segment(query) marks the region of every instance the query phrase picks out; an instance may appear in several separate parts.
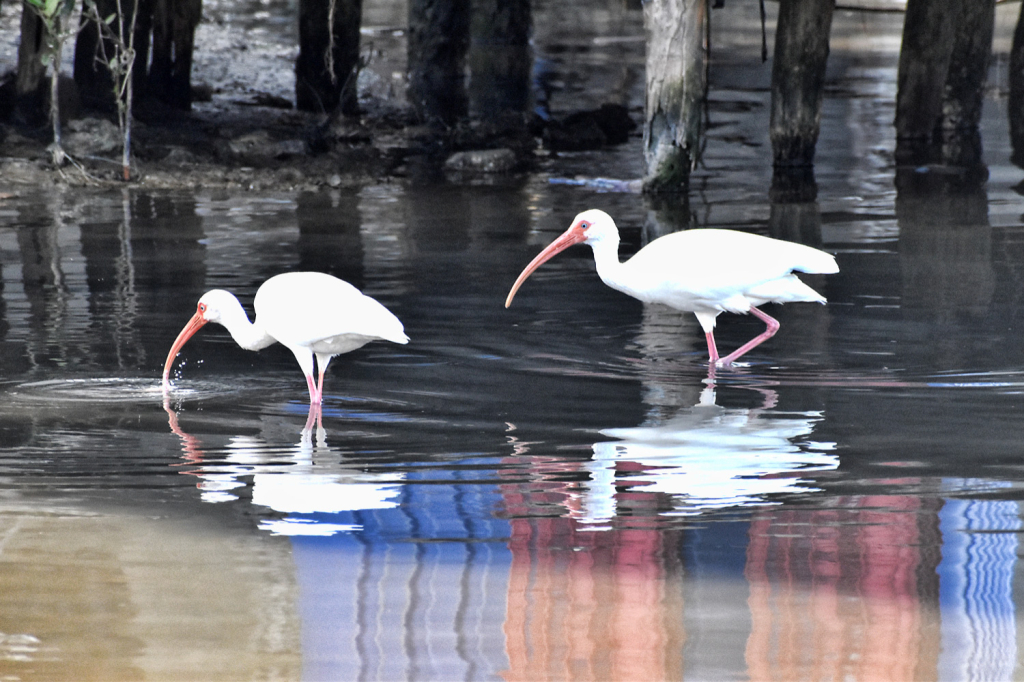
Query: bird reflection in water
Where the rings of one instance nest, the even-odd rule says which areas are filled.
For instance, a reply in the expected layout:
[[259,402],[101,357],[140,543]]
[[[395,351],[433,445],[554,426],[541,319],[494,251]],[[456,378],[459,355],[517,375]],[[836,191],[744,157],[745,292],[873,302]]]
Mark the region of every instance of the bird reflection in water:
[[[836,469],[840,462],[833,443],[815,442],[811,434],[824,416],[819,410],[778,411],[779,388],[769,388],[753,369],[735,367],[729,370],[726,384],[717,384],[715,365],[708,366],[706,379],[699,379],[692,364],[684,360],[692,351],[692,334],[679,332],[694,326],[691,316],[664,306],[647,305],[634,345],[640,356],[639,375],[648,418],[640,426],[602,429],[599,433],[609,439],[592,444],[593,457],[581,464],[589,478],[567,500],[571,516],[593,528],[605,527],[621,512],[625,499],[633,507],[641,497],[656,498],[659,515],[694,515],[706,510],[771,503],[774,495],[815,491],[806,478],[809,473]],[[724,396],[735,399],[752,391],[758,396],[755,407],[727,407],[717,403]]]
[[840,460],[829,443],[798,442],[808,437],[821,417],[820,412],[775,412],[776,392],[763,388],[764,405],[753,409],[717,406],[715,388],[705,387],[697,404],[660,423],[602,430],[600,434],[616,440],[594,443],[593,458],[583,464],[590,479],[578,496],[572,516],[585,523],[605,524],[616,516],[619,496],[625,491],[667,495],[672,501],[672,509],[661,513],[671,515],[697,514],[709,509],[770,503],[772,495],[813,491],[803,476],[808,473],[836,469]]
[[168,417],[170,430],[181,439],[184,461],[192,467],[183,468],[182,473],[198,477],[202,500],[209,503],[234,502],[244,498],[239,492],[252,479],[251,504],[273,510],[260,521],[259,528],[280,535],[330,535],[361,530],[358,524],[337,522],[341,517],[324,519],[321,515],[397,507],[404,475],[400,473],[373,473],[336,464],[338,457],[327,445],[319,405],[311,405],[307,422],[296,445],[284,448],[271,446],[261,437],[245,435],[232,436],[226,446],[215,448],[206,447],[201,440],[182,429],[176,412],[166,396],[163,405]]

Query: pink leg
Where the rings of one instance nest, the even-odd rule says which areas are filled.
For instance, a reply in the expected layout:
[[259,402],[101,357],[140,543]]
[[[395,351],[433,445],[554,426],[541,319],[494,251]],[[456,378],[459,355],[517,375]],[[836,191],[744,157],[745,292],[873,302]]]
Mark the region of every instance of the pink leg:
[[324,380],[325,368],[322,367],[319,371],[319,380],[317,388],[319,400],[322,404],[323,394],[323,388]]
[[303,430],[306,433],[310,432],[314,426],[322,426],[321,418],[322,418],[320,405],[311,403],[306,423]]
[[717,362],[718,365],[728,365],[752,349],[773,336],[779,329],[780,323],[772,317],[752,305],[749,311],[767,324],[767,330]]
[[713,367],[718,362],[719,356],[713,334],[713,330],[706,333],[706,339],[709,353],[710,363]]
[[321,402],[321,396],[312,376],[307,374],[306,379],[310,397],[310,405],[319,405]]

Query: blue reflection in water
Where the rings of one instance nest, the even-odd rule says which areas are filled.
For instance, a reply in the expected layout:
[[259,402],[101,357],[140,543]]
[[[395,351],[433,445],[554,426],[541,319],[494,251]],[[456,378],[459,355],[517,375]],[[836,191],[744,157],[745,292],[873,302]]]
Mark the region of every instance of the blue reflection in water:
[[[956,673],[956,679],[987,680],[1012,679],[1017,659],[1017,633],[1013,586],[1019,544],[1017,534],[1022,527],[1018,503],[1014,501],[947,499],[938,515],[942,537],[942,559],[936,570],[940,577],[940,603],[942,611],[942,651],[940,655],[940,670]],[[956,481],[956,487],[984,485],[982,481]],[[994,487],[1011,487],[1007,482]]]
[[505,600],[511,554],[505,545],[510,525],[489,513],[498,501],[494,487],[466,481],[467,472],[433,471],[409,474],[394,508],[309,514],[307,519],[318,524],[359,529],[326,537],[298,536],[292,538],[302,624],[304,679],[478,679],[508,667],[504,644]]

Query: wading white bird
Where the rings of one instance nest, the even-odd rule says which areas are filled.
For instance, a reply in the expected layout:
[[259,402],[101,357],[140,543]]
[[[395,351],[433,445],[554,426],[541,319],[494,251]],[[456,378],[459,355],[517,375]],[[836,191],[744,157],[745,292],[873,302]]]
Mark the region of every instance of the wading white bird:
[[[665,235],[649,243],[624,264],[618,260],[619,234],[613,219],[602,210],[592,209],[578,214],[569,229],[538,254],[519,275],[504,304],[508,308],[521,285],[540,265],[570,246],[584,242],[592,247],[598,274],[605,284],[644,302],[660,303],[681,311],[694,313],[704,330],[712,365],[728,365],[775,334],[779,327],[779,322],[756,307],[767,302],[826,302],[825,298],[798,279],[794,271],[825,274],[839,272],[833,255],[807,246],[743,232],[720,229],[694,229]],[[713,334],[717,316],[723,312],[753,314],[767,324],[767,330],[723,358],[719,358]]]
[[[322,402],[324,374],[331,357],[355,350],[372,341],[385,340],[404,345],[409,340],[399,319],[373,298],[366,296],[349,283],[326,274],[314,272],[297,272],[275,275],[259,287],[254,300],[256,319],[252,323],[236,297],[225,290],[212,290],[203,295],[193,316],[176,338],[166,359],[163,374],[163,389],[169,389],[169,373],[177,353],[190,337],[209,321],[225,326],[240,348],[256,351],[278,342],[292,351],[306,378],[311,404],[318,405]],[[319,382],[314,382],[314,355],[319,372]]]

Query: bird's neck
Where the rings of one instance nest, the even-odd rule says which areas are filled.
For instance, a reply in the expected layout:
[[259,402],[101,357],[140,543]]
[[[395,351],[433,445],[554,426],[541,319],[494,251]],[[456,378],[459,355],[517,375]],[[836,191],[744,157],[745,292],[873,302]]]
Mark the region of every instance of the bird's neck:
[[605,284],[617,290],[628,292],[630,287],[622,280],[622,264],[619,259],[619,240],[606,238],[589,244],[592,248],[598,275]]
[[261,325],[252,323],[239,303],[236,307],[232,306],[230,310],[223,310],[220,322],[229,332],[234,341],[243,349],[255,351],[273,344],[275,340],[267,334]]

